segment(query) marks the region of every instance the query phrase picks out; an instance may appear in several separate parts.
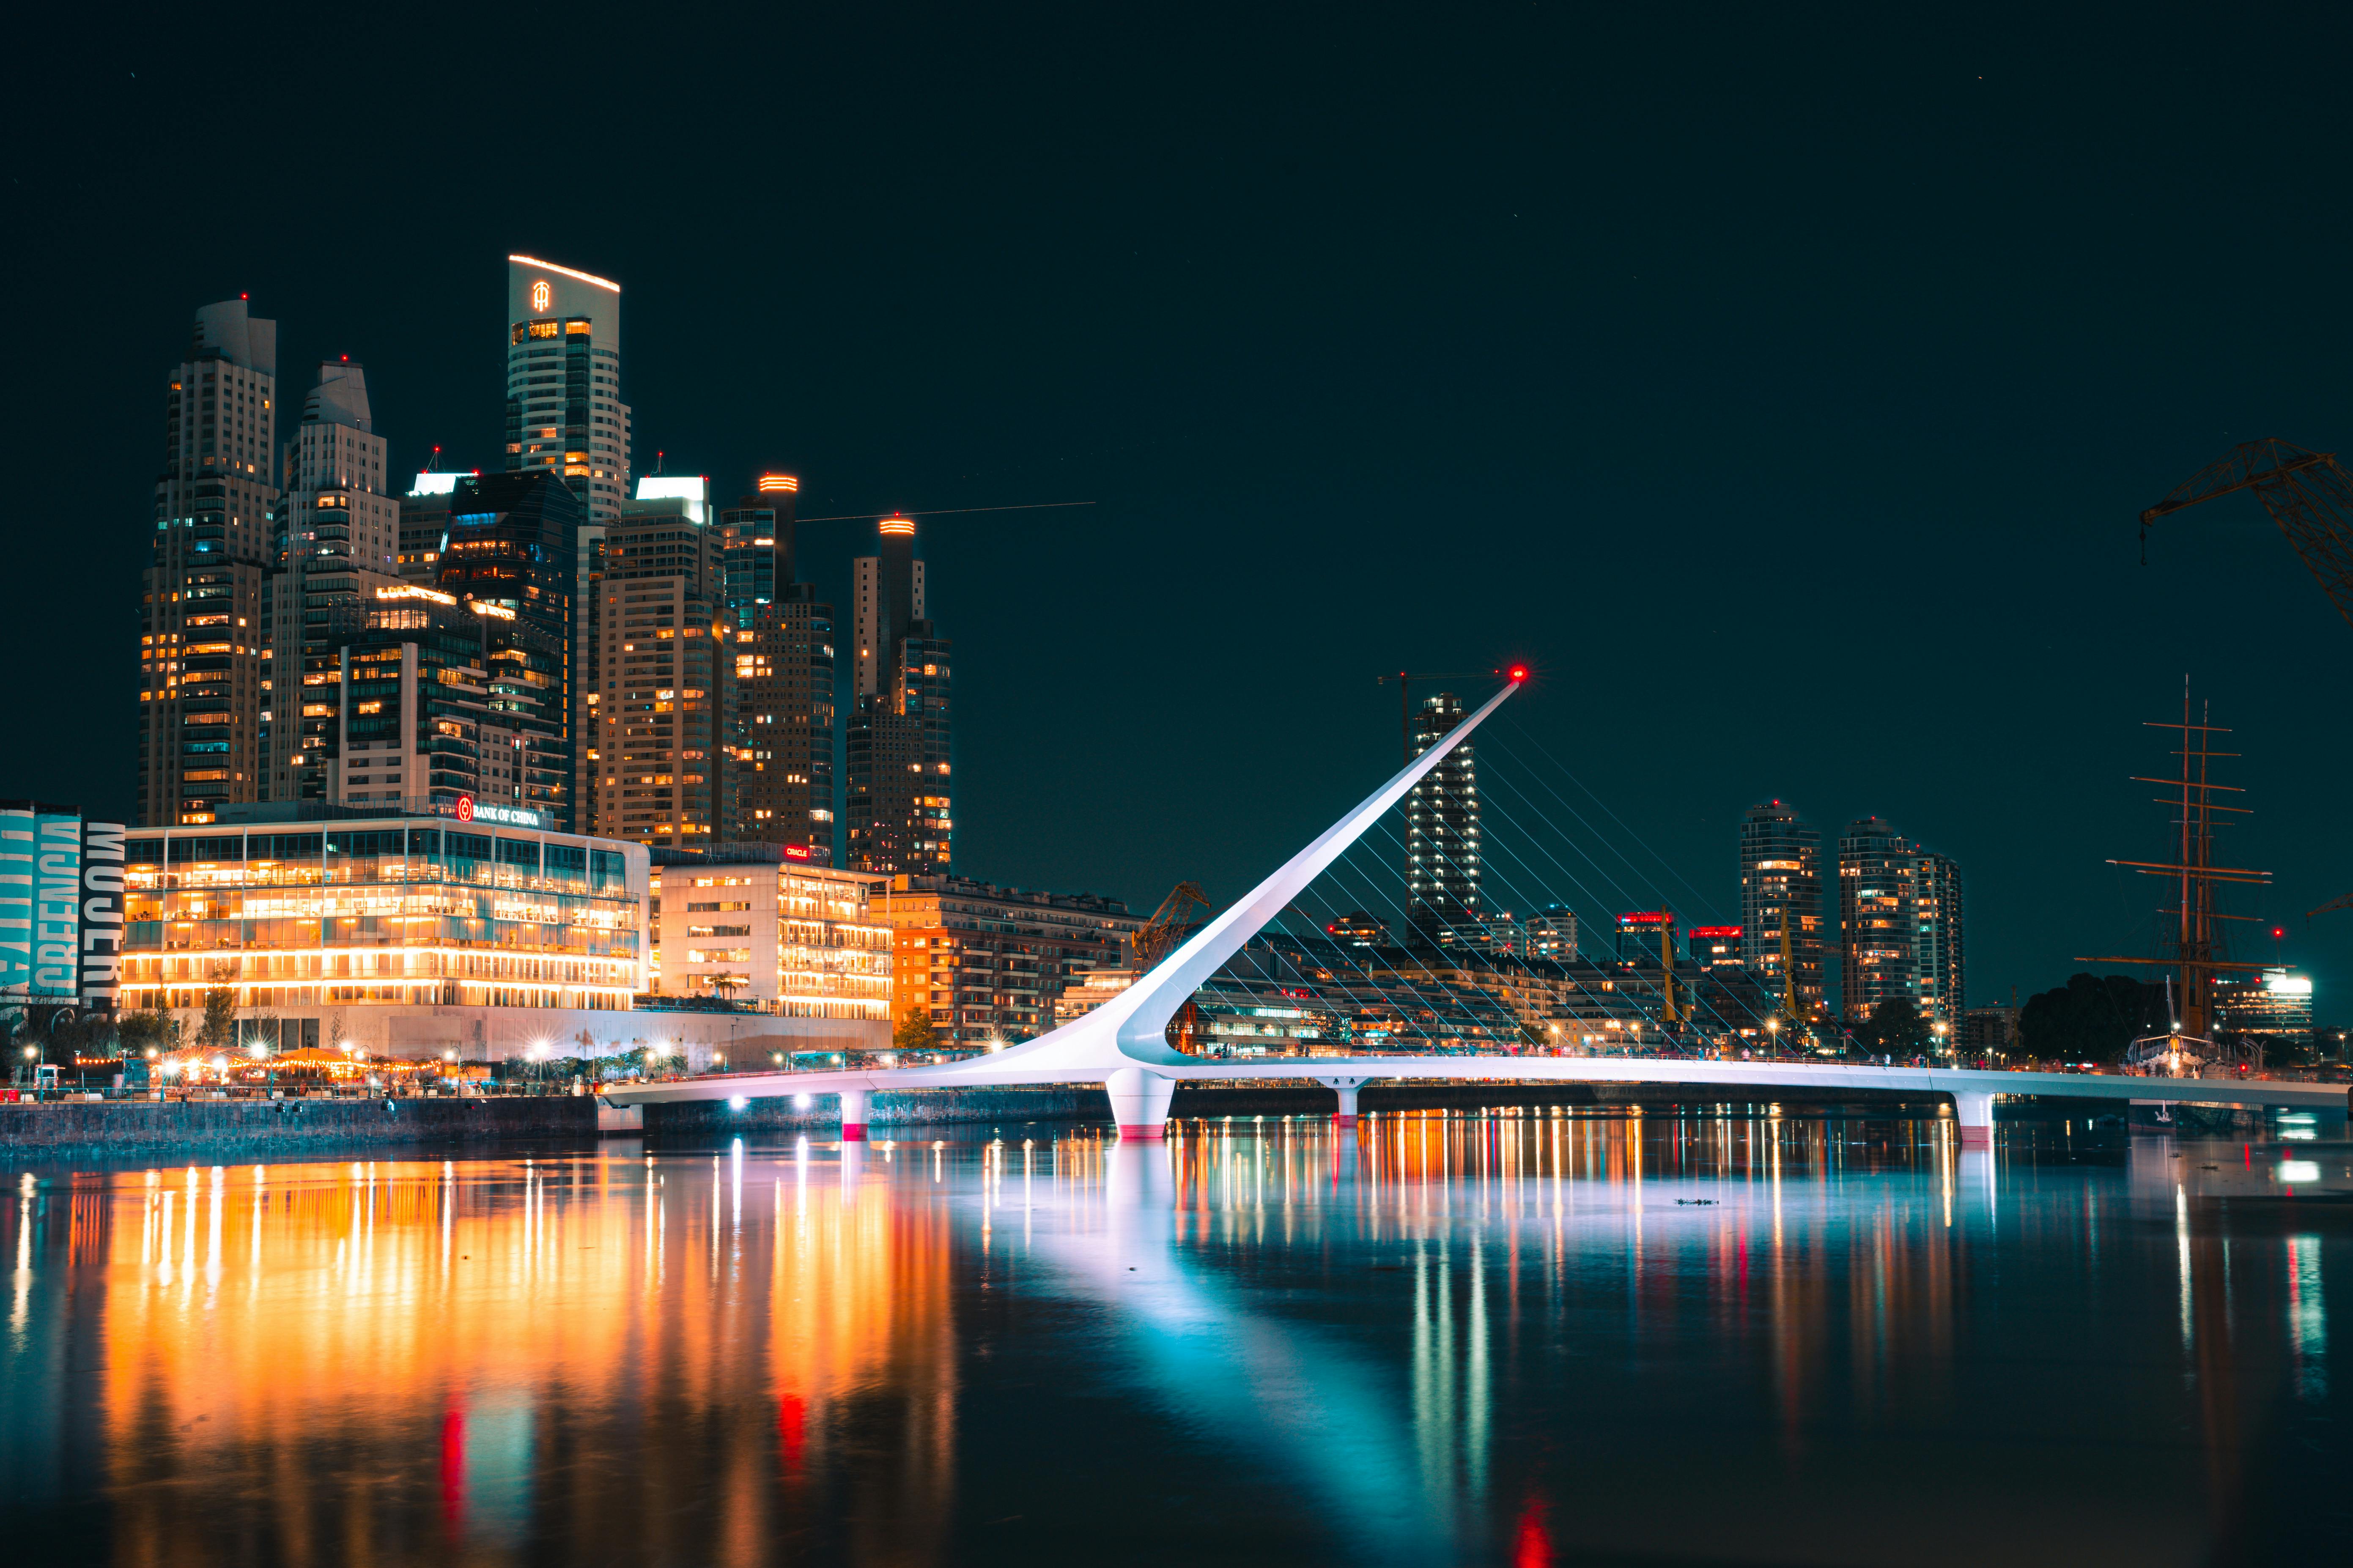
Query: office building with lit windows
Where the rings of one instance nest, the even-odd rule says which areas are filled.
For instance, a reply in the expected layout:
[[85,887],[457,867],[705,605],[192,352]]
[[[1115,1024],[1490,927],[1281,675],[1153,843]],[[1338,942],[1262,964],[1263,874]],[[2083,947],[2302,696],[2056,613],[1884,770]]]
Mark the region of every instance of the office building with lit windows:
[[915,523],[905,517],[881,520],[878,554],[856,560],[854,574],[854,707],[848,731],[847,859],[857,869],[902,875],[946,874],[952,867],[954,829],[951,750],[951,642],[939,637],[927,614],[924,564],[914,557]]
[[364,605],[381,589],[399,584],[399,506],[385,480],[386,442],[375,432],[364,369],[343,359],[322,363],[282,462],[286,490],[274,511],[275,561],[265,582],[264,603],[272,690],[261,723],[262,799],[274,801],[333,799],[327,766],[338,708],[335,630],[352,621],[331,611]]
[[1055,1004],[1081,974],[1118,965],[1134,933],[1145,923],[1120,901],[1092,895],[1031,892],[954,876],[899,874],[873,893],[869,910],[894,933],[894,1019],[927,1016],[941,1046],[973,1050],[1029,1038],[1055,1026]]
[[506,468],[512,471],[551,473],[560,479],[579,500],[587,539],[617,517],[621,504],[630,494],[630,411],[620,396],[620,284],[591,274],[520,254],[509,256],[508,268]]
[[274,473],[276,322],[253,317],[243,297],[199,309],[186,358],[167,378],[162,467],[155,482],[151,563],[142,574],[136,789],[136,819],[150,826],[207,823],[227,804],[256,800],[262,789],[261,730],[269,683],[263,605],[264,575],[273,558],[269,517],[279,497]]
[[733,799],[733,686],[736,643],[723,601],[723,559],[719,533],[695,498],[673,496],[628,500],[607,531],[599,591],[599,684],[593,695],[594,824],[603,835],[664,847],[688,848],[729,841]]
[[[1419,946],[1478,945],[1482,940],[1482,866],[1480,815],[1473,747],[1467,742],[1453,750],[1409,791],[1406,805],[1406,874],[1410,939]],[[1414,715],[1410,730],[1412,752],[1418,756],[1461,724],[1465,710],[1455,693],[1442,692],[1425,700]]]
[[1820,832],[1777,799],[1750,806],[1743,816],[1739,842],[1743,961],[1771,994],[1784,994],[1783,953],[1785,921],[1797,1004],[1800,1016],[1810,1019],[1820,1016],[1824,1003],[1826,932],[1822,902]]
[[811,865],[774,844],[718,844],[702,850],[652,850],[658,916],[650,922],[659,936],[657,993],[668,996],[720,998],[754,1006],[780,1017],[838,1021],[852,1049],[888,1047],[892,1006],[892,931],[875,913],[872,901],[888,879]]
[[575,726],[573,561],[580,521],[580,502],[559,479],[546,472],[460,475],[449,493],[447,542],[433,586],[456,601],[475,603],[513,629],[492,672],[499,681],[498,703],[522,738],[520,801],[562,832],[586,822],[586,805],[575,791],[575,763],[578,747],[586,743]]
[[644,848],[551,831],[526,811],[476,810],[471,816],[343,810],[311,802],[232,805],[224,819],[197,829],[137,832],[128,841],[122,1007],[160,1006],[200,1017],[206,991],[226,973],[240,1010],[275,1016],[281,1038],[331,1047],[348,1039],[375,1053],[406,1058],[517,1056],[534,1046],[568,1055],[624,1049],[649,1030],[627,1013],[645,981],[648,864]]

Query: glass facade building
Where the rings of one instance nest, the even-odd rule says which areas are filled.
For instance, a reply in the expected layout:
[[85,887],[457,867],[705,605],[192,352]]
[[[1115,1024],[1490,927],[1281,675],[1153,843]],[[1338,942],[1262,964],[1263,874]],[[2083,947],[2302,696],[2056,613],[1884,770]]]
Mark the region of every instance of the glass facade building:
[[322,821],[260,807],[251,815],[286,819],[132,835],[128,845],[122,1006],[201,1008],[208,986],[233,984],[239,1008],[290,1009],[397,1004],[626,1010],[644,983],[647,852],[634,846],[481,820],[392,815]]

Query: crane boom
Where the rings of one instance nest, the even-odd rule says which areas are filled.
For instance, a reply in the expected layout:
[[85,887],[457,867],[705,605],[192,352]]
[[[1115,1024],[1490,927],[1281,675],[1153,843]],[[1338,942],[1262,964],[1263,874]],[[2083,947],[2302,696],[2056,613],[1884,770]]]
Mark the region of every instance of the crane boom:
[[2239,445],[2233,453],[2200,471],[2139,516],[2145,550],[2147,529],[2156,522],[2189,508],[2244,489],[2253,490],[2348,624],[2353,626],[2353,478],[2332,454],[2309,451],[2274,437]]

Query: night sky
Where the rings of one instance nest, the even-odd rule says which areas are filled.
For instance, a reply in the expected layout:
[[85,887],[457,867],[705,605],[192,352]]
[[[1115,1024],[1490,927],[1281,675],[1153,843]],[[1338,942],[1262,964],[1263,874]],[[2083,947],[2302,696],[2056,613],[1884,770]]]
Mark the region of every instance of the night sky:
[[[1314,16],[1200,7],[799,8],[700,27],[658,9],[535,8],[512,26],[466,11],[101,11],[17,37],[8,93],[9,544],[0,639],[13,679],[5,794],[131,808],[138,574],[146,557],[164,383],[198,304],[244,292],[280,326],[280,397],[296,415],[319,356],[358,359],[401,472],[439,443],[456,467],[496,467],[502,414],[504,255],[522,250],[620,279],[638,469],[708,473],[731,496],[765,465],[800,473],[805,515],[1090,500],[1094,508],[944,517],[923,526],[934,617],[956,645],[957,869],[989,879],[1155,901],[1180,877],[1229,900],[1387,775],[1398,751],[1393,670],[1473,671],[1524,658],[1540,672],[1482,758],[1492,796],[1607,802],[1612,838],[1651,878],[1541,889],[1595,917],[1666,894],[1691,919],[1737,919],[1736,826],[1745,805],[1778,795],[1823,830],[1874,811],[1964,865],[1972,1003],[2062,983],[2078,953],[2148,952],[2151,894],[2105,861],[2162,857],[2167,813],[2126,775],[2160,771],[2185,673],[2245,754],[2230,775],[2259,812],[2227,852],[2281,879],[2234,907],[2286,924],[2281,955],[2316,972],[2321,1021],[2353,1020],[2353,914],[2301,919],[2353,883],[2342,816],[2348,627],[2250,497],[2189,513],[2136,552],[2136,514],[2235,442],[2272,434],[2327,450],[2353,436],[2346,337],[2348,12],[2342,8],[2049,10],[1342,7]],[[842,606],[871,525],[805,526],[804,572]],[[1497,904],[1525,908],[1544,858],[1491,817]]]

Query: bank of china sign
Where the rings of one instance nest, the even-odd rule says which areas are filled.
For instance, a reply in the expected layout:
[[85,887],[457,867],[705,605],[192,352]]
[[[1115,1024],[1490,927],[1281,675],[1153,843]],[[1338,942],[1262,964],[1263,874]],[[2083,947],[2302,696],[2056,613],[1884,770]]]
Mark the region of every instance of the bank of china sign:
[[532,828],[545,828],[548,825],[545,814],[525,808],[485,802],[478,803],[471,795],[461,795],[447,810],[461,822],[480,822]]

